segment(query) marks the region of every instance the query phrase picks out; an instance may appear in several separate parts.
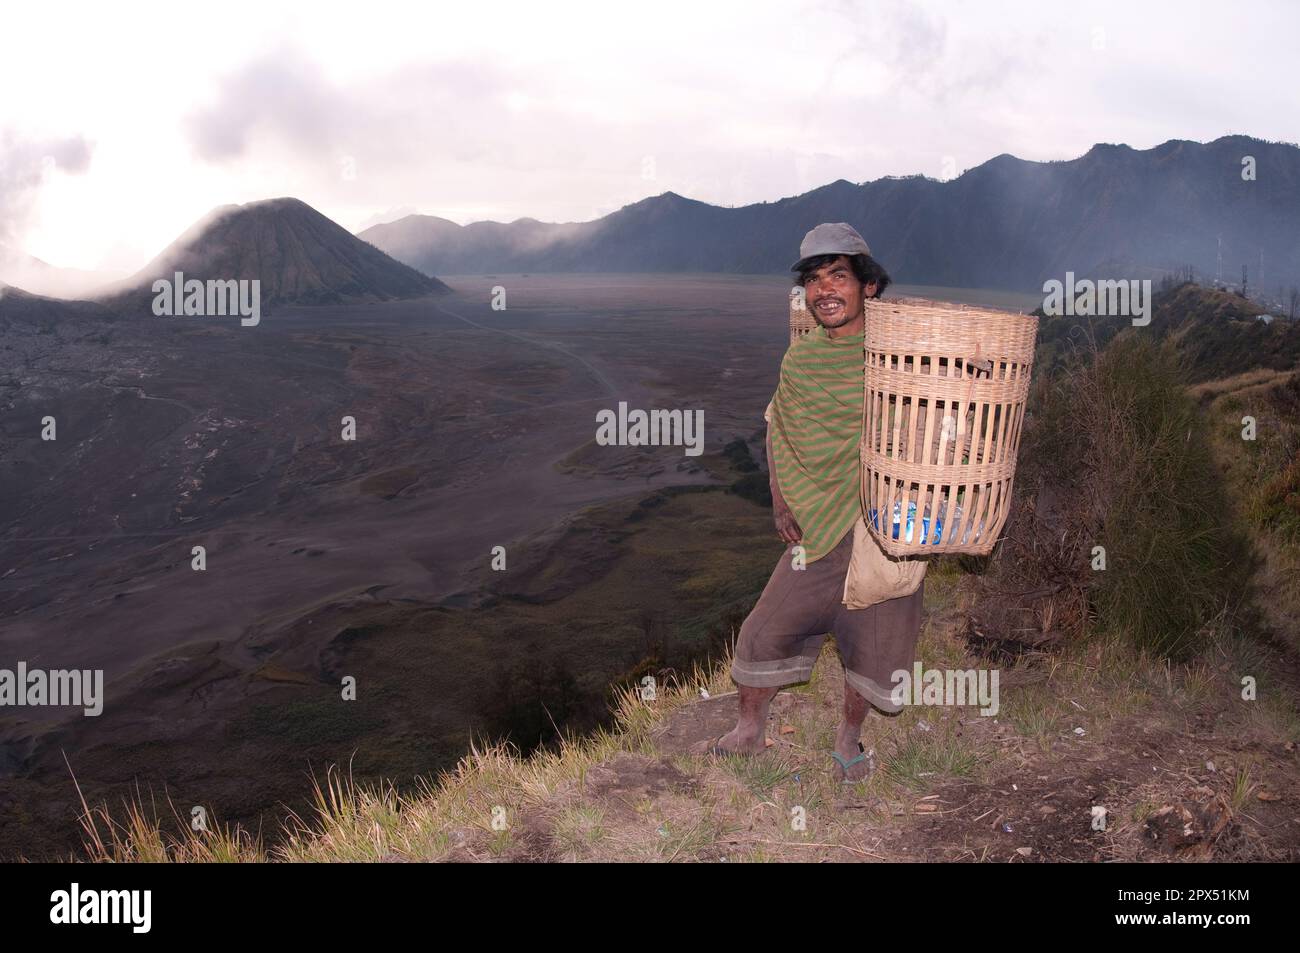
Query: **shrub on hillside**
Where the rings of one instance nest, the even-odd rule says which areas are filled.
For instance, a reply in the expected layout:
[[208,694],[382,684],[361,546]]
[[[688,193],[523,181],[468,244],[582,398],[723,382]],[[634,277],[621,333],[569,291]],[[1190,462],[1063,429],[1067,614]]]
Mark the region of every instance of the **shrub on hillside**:
[[[986,563],[972,629],[980,638],[1034,643],[1108,631],[1163,657],[1181,659],[1196,653],[1207,624],[1222,611],[1234,616],[1241,608],[1251,569],[1248,543],[1235,527],[1194,401],[1185,391],[1186,376],[1173,345],[1131,328],[1119,334],[1102,350],[1077,351],[1065,370],[1038,376],[1029,398],[1012,514],[997,551]],[[1105,569],[1093,569],[1097,546],[1104,547]]]
[[1100,544],[1106,548],[1107,570],[1099,572],[1092,588],[1100,620],[1139,646],[1173,659],[1196,653],[1205,624],[1223,610],[1233,611],[1239,606],[1250,575],[1249,547],[1232,523],[1231,511],[1194,402],[1184,389],[1188,378],[1173,350],[1134,330],[1118,336],[1078,382],[1085,448],[1083,461]]

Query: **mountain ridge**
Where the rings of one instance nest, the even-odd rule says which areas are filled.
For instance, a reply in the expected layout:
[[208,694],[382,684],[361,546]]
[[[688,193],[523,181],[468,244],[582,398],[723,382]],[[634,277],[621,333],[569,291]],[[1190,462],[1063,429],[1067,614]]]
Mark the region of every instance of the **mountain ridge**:
[[[1203,143],[1175,138],[1143,150],[1120,143],[1099,143],[1072,159],[1034,161],[1002,153],[946,181],[921,175],[883,177],[856,185],[841,178],[798,195],[732,208],[711,205],[668,191],[629,204],[596,220],[579,223],[540,223],[532,218],[460,225],[432,216],[410,216],[363,230],[358,236],[425,273],[689,271],[771,274],[786,270],[804,233],[821,221],[846,221],[858,228],[896,281],[913,284],[1039,290],[1043,281],[1069,271],[1093,277],[1152,277],[1194,266],[1204,277],[1217,274],[1220,236],[1225,280],[1236,281],[1244,264],[1255,275],[1262,250],[1266,269],[1261,287],[1270,292],[1300,280],[1300,146],[1234,134]],[[1244,156],[1256,157],[1257,178],[1242,178]]]

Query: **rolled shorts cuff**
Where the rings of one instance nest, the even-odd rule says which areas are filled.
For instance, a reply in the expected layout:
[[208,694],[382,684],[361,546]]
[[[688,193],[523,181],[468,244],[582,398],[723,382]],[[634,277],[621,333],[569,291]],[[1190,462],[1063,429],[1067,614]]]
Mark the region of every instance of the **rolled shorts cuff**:
[[746,661],[734,660],[731,669],[731,676],[736,683],[749,687],[779,687],[791,684],[808,681],[812,675],[815,660],[799,656],[773,661]]
[[861,695],[878,708],[889,713],[897,713],[902,711],[903,706],[892,698],[892,688],[883,688],[873,680],[845,668],[845,677],[847,682]]

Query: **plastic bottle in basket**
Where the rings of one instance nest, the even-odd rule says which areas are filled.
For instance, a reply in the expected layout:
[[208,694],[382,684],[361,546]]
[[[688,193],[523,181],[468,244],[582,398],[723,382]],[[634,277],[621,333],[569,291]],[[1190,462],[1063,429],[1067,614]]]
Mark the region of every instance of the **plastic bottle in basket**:
[[[897,501],[893,504],[892,523],[892,538],[896,540],[900,538],[900,532],[905,533],[904,542],[912,543],[916,518],[916,501],[909,501],[907,518],[905,527],[901,526],[901,504]],[[922,536],[921,545],[936,544],[942,541],[943,519],[935,519],[931,533],[930,509],[928,503],[921,518]],[[960,526],[962,512],[960,502],[954,505],[954,517]],[[871,510],[872,525],[878,528],[877,511]]]

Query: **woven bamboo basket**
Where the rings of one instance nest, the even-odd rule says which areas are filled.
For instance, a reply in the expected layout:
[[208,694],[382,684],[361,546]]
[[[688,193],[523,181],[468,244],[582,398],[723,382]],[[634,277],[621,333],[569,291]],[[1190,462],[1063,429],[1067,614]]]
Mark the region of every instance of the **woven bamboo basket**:
[[863,513],[875,538],[889,555],[907,557],[946,553],[985,555],[992,550],[1009,514],[1024,411],[1029,388],[1038,321],[1035,316],[920,299],[904,298],[866,301],[864,424],[861,448]]
[[789,323],[791,344],[817,327],[816,322],[811,312],[804,304],[804,289],[796,287],[790,290],[790,314]]

